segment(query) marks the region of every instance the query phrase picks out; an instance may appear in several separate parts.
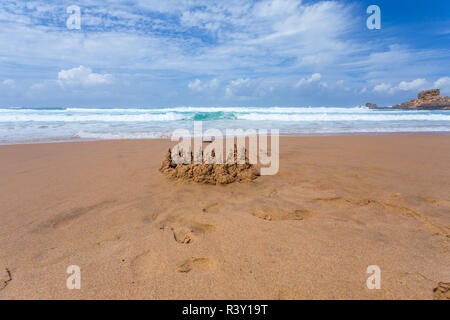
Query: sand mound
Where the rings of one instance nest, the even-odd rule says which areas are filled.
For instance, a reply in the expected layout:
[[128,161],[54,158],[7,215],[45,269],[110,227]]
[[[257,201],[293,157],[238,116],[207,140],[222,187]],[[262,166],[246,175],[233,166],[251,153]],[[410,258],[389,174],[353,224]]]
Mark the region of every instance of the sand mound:
[[176,164],[172,159],[170,148],[165,159],[164,159],[160,168],[160,172],[173,179],[191,181],[208,184],[227,184],[235,182],[243,182],[255,180],[259,174],[259,173],[255,166],[249,163],[248,157],[246,157],[244,164],[209,164],[205,163],[197,164]]

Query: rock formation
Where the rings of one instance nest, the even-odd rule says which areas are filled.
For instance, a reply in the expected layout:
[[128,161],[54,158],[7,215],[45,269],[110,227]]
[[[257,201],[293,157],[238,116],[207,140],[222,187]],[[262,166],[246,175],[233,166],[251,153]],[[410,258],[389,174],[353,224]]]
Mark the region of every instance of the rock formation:
[[395,105],[391,108],[387,108],[379,107],[375,104],[367,103],[366,106],[371,109],[390,109],[413,110],[450,110],[450,97],[447,96],[445,97],[440,96],[440,89],[429,90],[423,91],[418,94],[418,99],[412,99],[411,101]]
[[412,99],[411,101],[396,105],[392,108],[400,109],[404,109],[427,110],[450,110],[450,97],[444,97],[440,96],[440,89],[435,89],[433,90],[428,90],[420,92],[417,99]]

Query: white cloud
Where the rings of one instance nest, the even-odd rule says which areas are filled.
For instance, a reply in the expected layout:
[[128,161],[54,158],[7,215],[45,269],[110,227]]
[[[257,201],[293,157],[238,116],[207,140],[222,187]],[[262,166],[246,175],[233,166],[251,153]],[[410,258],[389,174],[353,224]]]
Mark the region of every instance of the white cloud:
[[201,80],[197,79],[193,81],[188,83],[188,87],[193,90],[199,91],[202,90],[202,84]]
[[246,95],[241,93],[245,92],[241,89],[244,87],[248,87],[250,83],[250,79],[246,78],[237,78],[239,79],[231,80],[226,88],[226,96],[230,97],[230,96],[238,94],[239,95]]
[[320,73],[315,73],[310,76],[310,77],[301,79],[296,83],[295,87],[300,87],[306,84],[311,84],[311,83],[320,81],[322,77]]
[[398,89],[404,91],[416,90],[421,89],[421,90],[426,88],[428,84],[429,83],[425,80],[427,79],[420,78],[409,82],[403,81],[398,85]]
[[216,78],[213,79],[205,82],[198,79],[195,80],[188,83],[188,88],[194,91],[203,91],[211,89],[215,89],[219,87],[220,83],[220,81]]
[[393,86],[389,83],[382,83],[375,86],[373,90],[374,92],[383,93],[387,93],[392,94],[399,91],[417,91],[426,89],[430,86],[427,80],[423,78],[419,78],[414,80],[407,82],[409,81],[401,81],[397,86]]
[[450,89],[450,77],[443,77],[434,82],[434,86],[435,88],[446,89]]
[[58,83],[62,86],[80,86],[87,87],[105,84],[109,84],[113,82],[113,77],[109,74],[105,74],[93,73],[91,69],[81,65],[78,67],[67,70],[61,70],[58,74]]
[[381,83],[381,84],[375,86],[373,90],[376,92],[392,92],[392,86],[389,84],[385,83]]
[[225,91],[226,96],[230,97],[233,96],[248,97],[256,93],[257,93],[258,88],[260,88],[259,83],[252,80],[253,79],[247,78],[237,78],[239,79],[231,80],[229,83],[226,88],[226,93]]
[[6,79],[1,83],[6,86],[13,87],[15,85],[15,81],[11,79]]

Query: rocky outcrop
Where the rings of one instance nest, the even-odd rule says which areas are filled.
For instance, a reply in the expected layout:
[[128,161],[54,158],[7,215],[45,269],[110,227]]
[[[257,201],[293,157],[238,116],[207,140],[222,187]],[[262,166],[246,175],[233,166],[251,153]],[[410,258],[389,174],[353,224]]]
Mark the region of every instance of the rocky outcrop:
[[450,97],[441,97],[439,88],[430,90],[423,91],[418,94],[418,99],[412,99],[411,101],[395,105],[391,108],[378,107],[376,104],[369,103],[365,105],[371,109],[390,109],[413,110],[450,110]]
[[409,102],[407,102],[393,106],[393,108],[397,109],[401,109],[426,110],[450,110],[450,97],[444,97],[440,96],[440,89],[434,89],[432,90],[428,90],[420,92],[417,99],[413,99]]
[[431,89],[433,90],[428,90],[420,92],[418,95],[418,99],[421,100],[430,100],[441,97],[440,96],[440,90],[438,89]]

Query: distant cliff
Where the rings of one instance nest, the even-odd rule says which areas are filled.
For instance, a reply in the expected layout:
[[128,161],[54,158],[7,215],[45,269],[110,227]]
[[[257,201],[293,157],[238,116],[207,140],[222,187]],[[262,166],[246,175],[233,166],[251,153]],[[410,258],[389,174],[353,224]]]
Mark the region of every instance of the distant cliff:
[[385,107],[378,107],[376,104],[368,103],[365,106],[371,109],[390,109],[413,110],[450,110],[450,97],[444,97],[440,96],[440,89],[429,90],[423,91],[418,94],[418,99],[412,99],[411,101],[395,105],[395,106],[387,108]]

